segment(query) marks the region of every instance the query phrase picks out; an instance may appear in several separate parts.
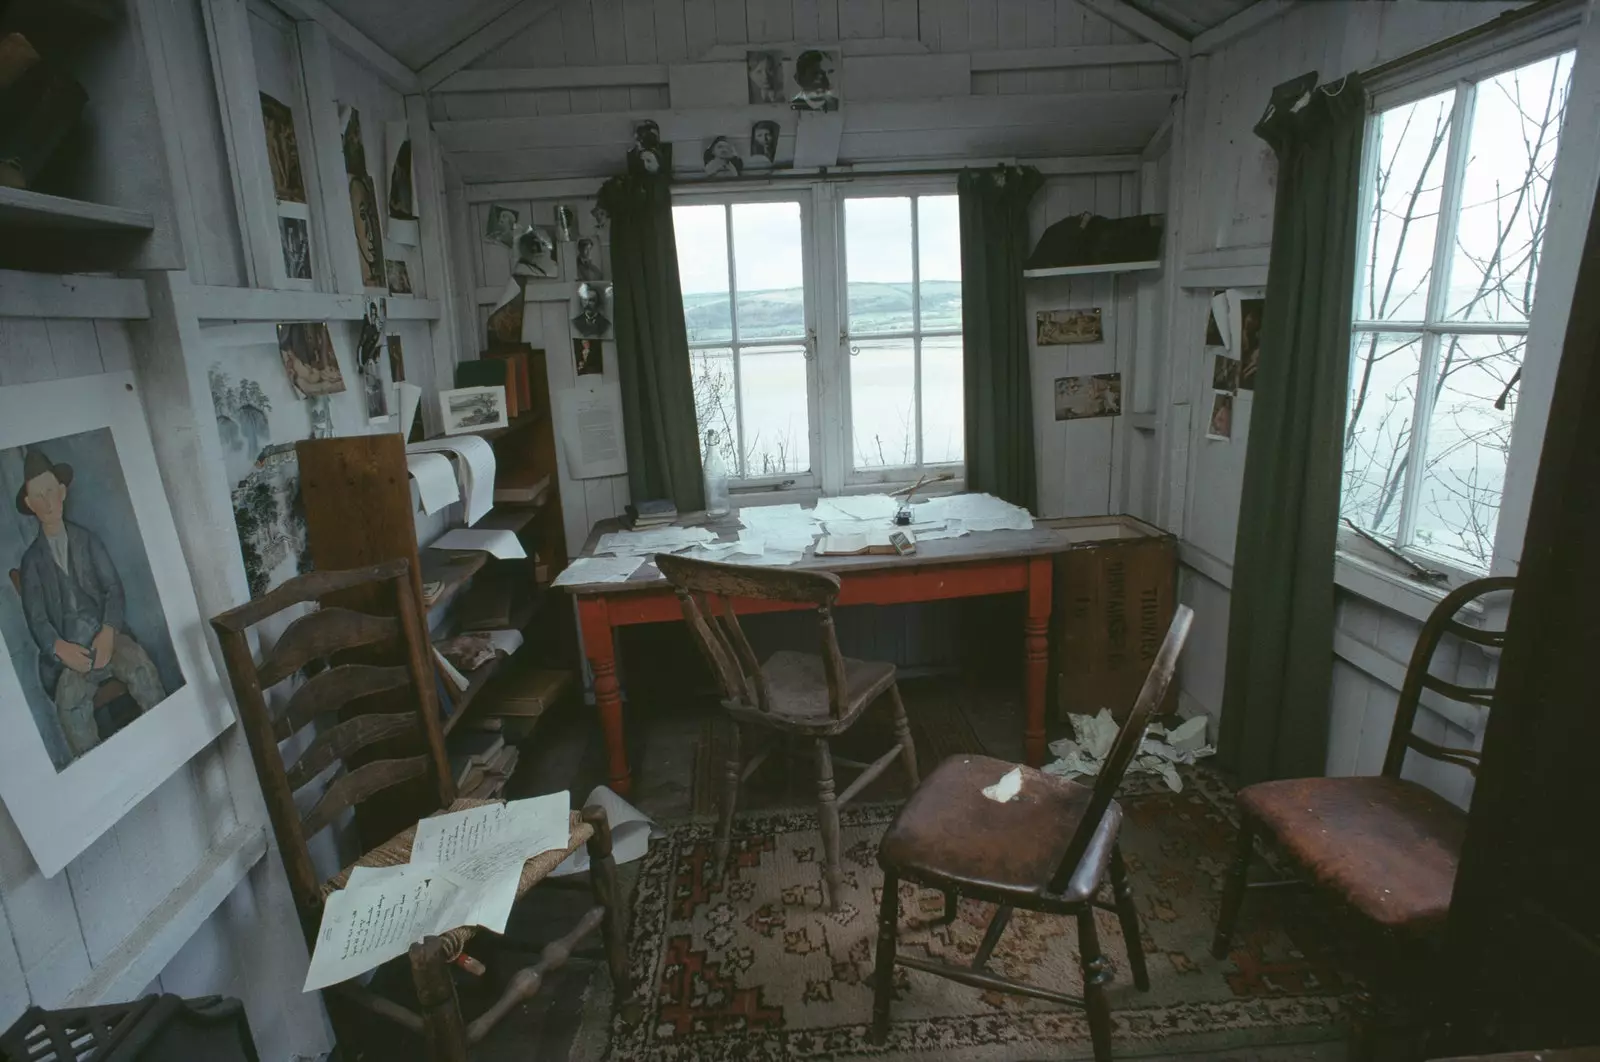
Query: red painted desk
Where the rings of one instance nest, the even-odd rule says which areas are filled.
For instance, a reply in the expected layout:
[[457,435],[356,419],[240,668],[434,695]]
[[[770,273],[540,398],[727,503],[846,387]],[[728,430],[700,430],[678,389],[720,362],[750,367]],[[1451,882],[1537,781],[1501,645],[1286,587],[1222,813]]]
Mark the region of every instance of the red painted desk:
[[[1040,524],[1030,531],[979,532],[952,539],[920,542],[916,556],[806,557],[794,567],[832,572],[842,580],[838,605],[886,605],[1011,593],[1024,593],[1028,599],[1023,634],[1026,763],[1042,766],[1046,751],[1047,636],[1052,600],[1052,555],[1071,547],[1078,540],[1066,532]],[[624,739],[622,708],[615,666],[614,629],[625,625],[682,620],[681,605],[653,563],[647,562],[626,582],[566,586],[576,599],[585,652],[593,672],[595,697],[607,747],[609,785],[621,795],[630,795],[631,775]],[[740,615],[805,607],[766,601],[742,600],[736,605]],[[708,522],[690,515],[679,523],[705,526],[736,538],[736,521]],[[590,556],[601,534],[622,529],[618,520],[597,523],[581,555]]]

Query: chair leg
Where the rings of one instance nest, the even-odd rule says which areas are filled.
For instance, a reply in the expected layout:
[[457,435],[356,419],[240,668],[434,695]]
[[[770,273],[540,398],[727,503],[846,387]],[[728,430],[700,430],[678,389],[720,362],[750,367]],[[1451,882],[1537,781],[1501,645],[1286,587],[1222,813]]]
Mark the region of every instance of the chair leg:
[[840,829],[831,752],[827,739],[817,738],[815,746],[819,819],[824,851],[824,873],[827,889],[826,907],[831,911],[838,911],[842,886],[842,874],[840,860]]
[[953,890],[944,890],[943,895],[944,905],[942,914],[938,921],[939,925],[950,925],[956,920],[959,910],[959,894]]
[[423,1021],[423,1035],[427,1059],[431,1062],[468,1062],[467,1032],[454,985],[444,954],[444,943],[439,937],[430,936],[410,947],[410,960],[414,985]]
[[1013,910],[1010,905],[1002,905],[997,910],[986,930],[971,966],[974,970],[982,970],[986,965],[1007,926]]
[[905,709],[897,684],[892,683],[889,689],[893,718],[894,733],[901,748],[902,760],[909,782],[909,790],[915,790],[920,782],[920,778],[915,747],[913,742]]
[[870,1036],[871,1043],[882,1045],[886,1040],[893,993],[893,974],[899,912],[898,879],[894,873],[885,871],[880,907],[873,987],[873,1014]]
[[1116,906],[1131,970],[1136,988],[1141,991],[1149,991],[1150,985],[1145,958],[1143,954],[1137,910],[1128,884],[1126,868],[1118,845],[1113,846],[1110,865],[1110,877]]
[[1105,987],[1112,979],[1109,963],[1100,952],[1093,906],[1087,903],[1077,911],[1080,963],[1084,985],[1084,996],[1090,1027],[1094,1059],[1098,1062],[1108,1062],[1111,1058],[1111,1019]]
[[1228,955],[1235,926],[1246,887],[1248,872],[1253,853],[1254,828],[1249,819],[1241,816],[1234,859],[1222,896],[1217,925],[1211,951],[1215,958],[1222,959]]
[[620,1011],[631,999],[626,946],[622,921],[622,906],[612,845],[611,829],[604,809],[596,804],[583,808],[582,817],[595,830],[586,846],[590,861],[590,885],[595,902],[605,910],[601,928],[609,971],[613,982],[614,1005]]
[[725,871],[729,856],[732,826],[743,764],[741,756],[741,727],[737,721],[729,718],[730,731],[727,756],[725,760],[722,799],[710,878],[714,882],[720,881]]

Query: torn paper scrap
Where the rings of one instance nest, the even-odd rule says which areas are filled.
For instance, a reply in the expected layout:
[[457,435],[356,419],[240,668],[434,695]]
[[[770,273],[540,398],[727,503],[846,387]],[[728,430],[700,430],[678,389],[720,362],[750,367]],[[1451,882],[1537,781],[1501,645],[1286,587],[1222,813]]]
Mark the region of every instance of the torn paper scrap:
[[[1213,747],[1204,743],[1207,719],[1201,716],[1186,721],[1169,732],[1159,723],[1150,724],[1135,756],[1128,768],[1128,773],[1158,774],[1173,792],[1182,791],[1182,780],[1175,767],[1190,764],[1215,752]],[[1107,710],[1102,708],[1095,716],[1069,714],[1077,740],[1061,739],[1050,743],[1049,749],[1058,758],[1042,767],[1043,772],[1068,778],[1097,776],[1115,741],[1118,725]]]
[[983,788],[982,793],[986,798],[1001,803],[1006,803],[1016,798],[1020,793],[1022,785],[1022,772],[1019,766],[1008,772],[992,785]]
[[[583,806],[599,805],[606,813],[612,836],[612,854],[615,862],[620,864],[644,857],[654,824],[645,814],[607,787],[603,785],[593,788]],[[580,845],[551,873],[552,877],[566,876],[587,872],[590,864],[587,848]]]

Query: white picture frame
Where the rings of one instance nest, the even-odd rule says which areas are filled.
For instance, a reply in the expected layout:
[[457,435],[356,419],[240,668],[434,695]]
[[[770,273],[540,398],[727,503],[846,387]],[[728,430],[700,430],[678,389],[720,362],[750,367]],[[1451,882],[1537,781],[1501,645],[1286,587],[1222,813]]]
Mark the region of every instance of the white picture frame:
[[[234,722],[233,706],[214,668],[189,572],[162,483],[140,396],[131,372],[0,388],[0,450],[9,510],[27,462],[18,460],[19,448],[64,449],[75,436],[113,452],[122,480],[113,492],[131,506],[137,534],[115,541],[122,555],[136,555],[142,543],[145,611],[165,624],[146,625],[138,634],[160,644],[162,661],[174,661],[182,680],[159,701],[58,768],[30,697],[43,696],[43,688],[26,694],[17,665],[38,667],[39,649],[30,637],[24,645],[8,644],[6,633],[23,613],[22,584],[0,583],[0,594],[11,595],[12,624],[0,631],[0,796],[45,877],[54,876],[151,792]],[[105,463],[74,476],[64,505],[67,522],[74,523],[72,490],[88,490],[99,479],[110,479]],[[30,527],[31,513],[14,526],[7,555],[0,557],[0,568],[16,568],[17,527]],[[100,431],[109,431],[111,446],[105,446]]]
[[446,435],[464,434],[506,427],[509,423],[505,386],[496,386],[459,388],[440,391],[438,395],[441,420]]

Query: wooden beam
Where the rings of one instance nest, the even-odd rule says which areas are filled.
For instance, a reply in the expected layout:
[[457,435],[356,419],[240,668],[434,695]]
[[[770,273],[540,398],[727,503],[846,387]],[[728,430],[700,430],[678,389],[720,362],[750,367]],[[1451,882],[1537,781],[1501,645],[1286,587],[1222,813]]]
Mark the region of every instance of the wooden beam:
[[[422,67],[419,76],[423,89],[430,90],[438,86],[447,78],[488,53],[559,6],[564,0],[513,0],[501,12],[484,25]],[[620,27],[608,27],[608,32],[620,32]]]
[[143,280],[84,275],[62,275],[0,270],[0,317],[100,319],[148,319],[151,312]]
[[1257,0],[1252,5],[1240,11],[1220,24],[1199,34],[1190,43],[1191,57],[1213,52],[1284,14],[1296,5],[1296,0]]
[[1191,45],[1189,40],[1132,6],[1124,0],[1076,0],[1080,5],[1146,40],[1159,46],[1179,59],[1186,59],[1190,56]]
[[1167,62],[1173,61],[1173,55],[1160,45],[1146,43],[1130,45],[1105,45],[992,50],[970,53],[971,69],[974,73],[1121,65],[1125,64]]
[[481,92],[667,85],[669,77],[667,64],[632,64],[607,66],[582,66],[473,70],[462,70],[448,76],[435,87],[434,92]]
[[[319,292],[195,285],[192,289],[192,310],[200,321],[249,321],[360,320],[364,315],[367,302],[378,296],[354,293],[338,294]],[[436,299],[388,296],[388,315],[390,320],[436,320],[441,314],[441,303]]]
[[364,62],[385,81],[403,94],[415,93],[422,89],[417,74],[321,0],[273,0],[277,5],[299,21],[311,21],[321,26],[330,37]]

